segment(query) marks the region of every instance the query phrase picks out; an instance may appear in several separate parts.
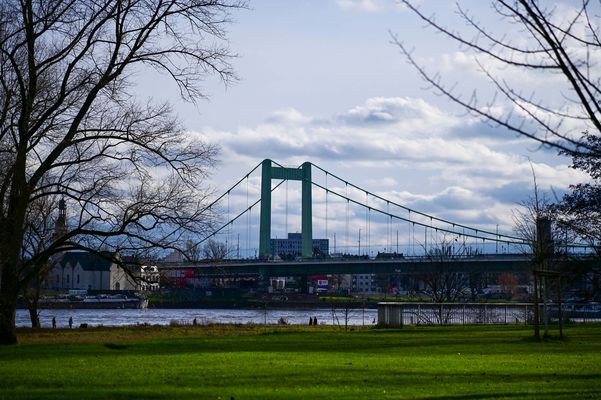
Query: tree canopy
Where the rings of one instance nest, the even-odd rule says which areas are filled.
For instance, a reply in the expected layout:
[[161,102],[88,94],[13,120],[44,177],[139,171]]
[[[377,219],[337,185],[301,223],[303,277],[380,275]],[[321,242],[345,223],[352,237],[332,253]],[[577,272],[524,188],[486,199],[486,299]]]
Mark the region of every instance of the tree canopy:
[[[201,233],[211,224],[211,215],[204,203],[209,194],[203,182],[216,160],[217,147],[185,132],[169,104],[137,98],[134,76],[141,68],[152,68],[175,82],[184,100],[195,101],[205,96],[201,84],[204,77],[212,73],[227,82],[236,78],[228,61],[233,55],[228,48],[226,29],[232,9],[244,7],[244,3],[236,0],[65,1],[61,0],[5,0],[0,3],[0,179],[0,343],[14,343],[16,339],[14,328],[15,309],[18,291],[41,272],[41,267],[53,253],[70,249],[137,251],[159,247],[178,248],[184,234]],[[68,229],[52,238],[46,236],[41,248],[23,251],[35,223],[34,205],[45,199],[60,199],[69,205]]]

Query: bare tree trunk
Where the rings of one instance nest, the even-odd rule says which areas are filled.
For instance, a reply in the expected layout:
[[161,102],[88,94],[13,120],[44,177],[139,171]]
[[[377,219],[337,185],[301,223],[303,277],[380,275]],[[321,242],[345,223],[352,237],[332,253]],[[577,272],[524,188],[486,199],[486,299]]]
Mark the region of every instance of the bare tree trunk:
[[345,306],[344,314],[345,318],[345,331],[348,331],[348,324],[349,320],[350,308],[351,306],[349,302],[347,302]]
[[536,339],[540,338],[540,330],[539,297],[539,277],[535,270],[534,273],[534,328],[534,334]]
[[547,281],[547,277],[543,275],[542,279],[542,283],[543,305],[543,314],[544,332],[544,336],[546,339],[549,335],[549,316],[547,302],[548,302]]
[[23,291],[26,304],[30,316],[31,326],[32,328],[37,329],[41,328],[39,316],[39,307],[40,289],[40,285],[36,285],[36,287],[31,288],[30,291],[26,290]]
[[30,316],[31,324],[32,328],[37,329],[41,328],[41,326],[39,316],[39,311],[37,303],[37,301],[35,305],[32,304],[28,305],[28,309]]
[[15,324],[18,293],[18,283],[15,272],[15,267],[5,260],[2,266],[2,273],[0,285],[0,345],[9,345],[17,343],[16,329]]
[[22,292],[25,303],[30,315],[31,324],[32,328],[37,329],[41,328],[39,316],[39,302],[42,291],[42,288],[47,277],[49,269],[45,266],[40,268],[40,272],[36,275],[28,285],[25,285]]
[[16,302],[9,296],[2,294],[0,297],[0,345],[7,345],[16,344],[17,342],[15,323],[16,313]]
[[[20,285],[18,274],[19,252],[19,240],[15,241],[15,237],[20,232],[7,224],[5,220],[0,226],[2,236],[0,252],[0,345],[9,345],[17,343],[16,328],[15,324],[17,303]],[[23,239],[22,235],[18,238]]]

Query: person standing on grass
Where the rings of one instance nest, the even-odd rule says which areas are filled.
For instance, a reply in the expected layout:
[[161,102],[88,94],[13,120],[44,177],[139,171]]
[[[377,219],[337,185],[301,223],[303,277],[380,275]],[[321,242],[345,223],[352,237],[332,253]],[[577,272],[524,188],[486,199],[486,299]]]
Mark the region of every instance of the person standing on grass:
[[69,317],[69,322],[68,320],[69,327],[71,330],[73,323],[73,318],[71,317]]
[[57,317],[53,316],[52,321],[52,328],[55,329],[56,327],[56,318]]

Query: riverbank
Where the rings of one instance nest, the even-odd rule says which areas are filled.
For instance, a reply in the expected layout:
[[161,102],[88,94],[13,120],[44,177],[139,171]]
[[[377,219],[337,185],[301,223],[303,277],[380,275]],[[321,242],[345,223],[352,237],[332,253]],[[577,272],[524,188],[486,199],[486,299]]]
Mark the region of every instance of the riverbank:
[[151,300],[148,304],[148,308],[166,309],[194,309],[198,308],[211,309],[247,309],[251,310],[268,308],[269,309],[295,309],[299,310],[318,309],[346,308],[353,309],[377,309],[377,301],[349,301],[345,302],[339,301],[300,301],[278,300],[242,299],[221,300],[217,299],[214,300],[202,299],[200,300],[179,300],[173,301],[167,300],[159,301]]
[[289,309],[330,309],[335,308],[358,309],[376,309],[379,301],[426,301],[430,299],[386,297],[369,297],[337,296],[313,294],[287,293],[273,293],[247,296],[241,295],[235,292],[223,293],[216,292],[214,296],[198,295],[207,291],[180,290],[164,294],[152,295],[148,297],[148,308],[185,308],[256,309],[268,308]]
[[18,329],[19,345],[0,348],[0,399],[84,398],[89,399],[120,398],[201,398],[248,399],[311,398],[315,399],[350,398],[471,398],[475,399],[534,398],[557,399],[600,398],[601,391],[601,324],[566,326],[567,340],[533,341],[531,328],[522,326],[486,326],[414,327],[397,330],[355,327],[348,331],[332,326],[312,326],[215,325],[174,327],[138,327],[42,330]]
[[[426,301],[430,299],[416,298],[344,296],[296,293],[248,293],[230,289],[201,290],[187,289],[176,289],[158,293],[149,293],[142,295],[132,292],[123,291],[118,293],[91,291],[89,295],[76,295],[63,293],[49,292],[40,299],[39,305],[40,309],[54,309],[115,308],[196,309],[295,309],[301,310],[314,309],[334,309],[338,308],[353,309],[376,309],[379,301]],[[24,300],[20,298],[16,308],[23,309],[27,308]]]

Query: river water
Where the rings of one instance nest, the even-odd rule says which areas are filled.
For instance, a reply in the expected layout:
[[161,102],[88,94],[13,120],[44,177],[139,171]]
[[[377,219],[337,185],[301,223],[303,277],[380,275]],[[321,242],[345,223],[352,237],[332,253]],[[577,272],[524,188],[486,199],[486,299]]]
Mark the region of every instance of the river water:
[[[280,309],[255,310],[235,309],[76,309],[72,310],[52,309],[45,309],[40,311],[40,320],[42,327],[52,327],[52,317],[56,318],[57,327],[63,328],[68,326],[69,318],[73,318],[73,326],[78,328],[81,323],[86,323],[90,326],[119,326],[148,324],[153,325],[168,325],[173,323],[184,324],[191,324],[195,318],[198,324],[216,323],[235,324],[277,324],[281,318],[290,324],[303,325],[308,325],[310,317],[316,317],[319,324],[344,325],[347,318],[349,325],[375,325],[377,318],[377,309],[353,309],[348,311],[348,317],[345,318],[345,310],[318,309],[304,310]],[[17,309],[16,323],[18,327],[31,327],[28,310]]]

